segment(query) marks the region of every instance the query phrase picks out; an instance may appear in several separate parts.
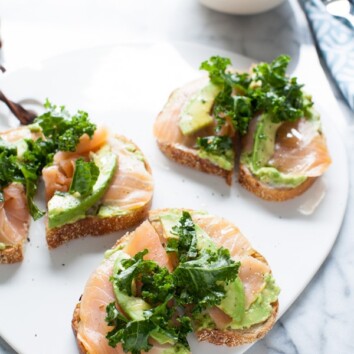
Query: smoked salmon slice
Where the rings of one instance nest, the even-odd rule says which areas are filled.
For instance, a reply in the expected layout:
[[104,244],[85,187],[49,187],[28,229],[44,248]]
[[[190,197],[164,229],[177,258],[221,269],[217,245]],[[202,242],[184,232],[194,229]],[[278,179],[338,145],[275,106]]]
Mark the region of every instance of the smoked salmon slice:
[[28,228],[30,219],[30,215],[28,210],[25,192],[23,185],[19,183],[12,183],[3,189],[4,201],[0,203],[0,242],[8,246],[13,246],[21,243],[26,239],[28,232]]
[[[119,354],[124,352],[120,344],[115,348],[110,347],[106,338],[106,334],[112,329],[105,323],[106,311],[106,306],[115,300],[112,284],[109,279],[112,274],[114,262],[117,257],[118,253],[114,253],[109,258],[105,260],[91,276],[86,285],[81,299],[80,310],[80,320],[77,334],[77,338],[82,344],[87,352],[91,354]],[[134,231],[122,239],[122,251],[130,255],[133,255],[148,248],[149,252],[144,258],[155,261],[161,266],[166,266],[171,270],[171,265],[165,251],[160,242],[159,236],[147,220]],[[158,354],[171,347],[167,345],[156,345],[147,353],[154,354]]]
[[[28,208],[24,185],[15,182],[11,183],[2,190],[4,201],[0,203],[0,243],[5,250],[0,250],[0,263],[12,263],[21,261],[23,258],[23,244],[27,238],[30,220],[30,214]],[[42,136],[40,132],[31,130],[28,126],[11,129],[0,133],[0,138],[11,144],[15,144],[25,139],[31,139],[35,140]],[[7,250],[12,250],[8,254]]]
[[331,163],[331,161],[324,136],[317,128],[316,124],[303,118],[294,123],[286,122],[279,129],[276,138],[274,154],[269,161],[269,165],[275,167],[281,172],[293,175],[302,175],[310,177],[316,177],[322,175],[328,168]]
[[157,118],[154,127],[154,135],[160,143],[177,144],[185,147],[186,148],[193,148],[196,143],[197,136],[204,136],[213,135],[214,127],[209,127],[201,130],[194,134],[186,136],[182,134],[179,125],[180,116],[185,106],[193,96],[208,83],[208,78],[201,78],[203,79],[196,80],[174,91],[171,95],[167,103]]
[[51,199],[56,191],[61,192],[66,192],[69,190],[74,172],[75,163],[76,159],[81,158],[87,160],[90,152],[94,152],[107,143],[108,132],[106,128],[102,127],[98,127],[93,135],[92,139],[86,134],[81,137],[75,152],[67,152],[59,151],[54,155],[53,164],[44,168],[42,172],[42,176],[45,184],[46,198],[48,202]]

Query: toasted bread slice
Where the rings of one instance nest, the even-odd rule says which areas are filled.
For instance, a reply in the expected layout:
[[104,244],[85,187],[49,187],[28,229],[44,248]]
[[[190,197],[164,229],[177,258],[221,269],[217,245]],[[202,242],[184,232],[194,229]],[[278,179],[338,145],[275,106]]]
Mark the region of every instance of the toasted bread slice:
[[[26,242],[30,220],[30,214],[28,209],[24,185],[14,182],[3,189],[2,191],[5,197],[5,201],[0,203],[0,222],[1,226],[0,235],[0,243],[5,243],[7,247],[3,250],[0,250],[0,264],[10,264],[22,261],[24,257],[24,243]],[[32,131],[26,126],[22,126],[17,128],[7,130],[0,133],[0,138],[9,143],[15,144],[23,139],[30,138],[35,140],[41,136],[41,133]]]
[[[230,347],[243,345],[247,344],[252,343],[264,337],[272,328],[276,321],[279,304],[277,300],[276,302],[272,303],[272,312],[266,321],[255,325],[247,329],[235,330],[206,329],[203,329],[196,332],[196,335],[199,341],[207,341],[216,345],[225,345]],[[255,259],[256,258],[262,262],[267,264],[266,259],[260,254],[255,250],[252,255]]]
[[18,244],[10,247],[9,247],[4,250],[0,251],[0,264],[10,264],[19,262],[23,260],[23,244],[22,242]]
[[274,151],[270,157],[267,166],[273,167],[285,176],[306,178],[302,183],[295,186],[287,186],[268,184],[259,180],[242,160],[242,155],[251,153],[255,142],[255,136],[259,120],[263,118],[261,114],[252,120],[247,135],[243,137],[240,163],[239,170],[239,181],[242,186],[260,198],[270,201],[284,201],[298,196],[305,192],[316,180],[320,176],[327,170],[331,162],[325,139],[321,130],[320,125],[319,118],[314,120],[301,118],[294,122],[284,122],[274,130],[275,136],[268,137],[270,141],[274,141]]
[[14,182],[5,187],[3,190],[4,201],[0,203],[0,222],[1,226],[0,235],[0,244],[5,245],[5,249],[0,250],[0,264],[7,264],[19,262],[23,260],[24,244],[27,240],[30,218],[30,214],[27,205],[27,201],[25,193],[25,189],[22,184]]
[[[240,233],[239,229],[230,222],[222,218],[202,213],[200,214],[192,210],[186,210],[192,214],[193,221],[205,230],[216,243],[221,246],[228,238],[233,237],[239,240],[228,244],[233,246],[233,249],[229,249],[232,255],[234,253],[240,256],[245,255],[250,256],[260,261],[266,265],[268,265],[267,261],[262,255],[252,248],[247,239]],[[238,346],[251,343],[265,336],[273,326],[276,321],[279,303],[277,301],[272,304],[272,311],[267,320],[261,323],[254,325],[248,329],[229,330],[213,328],[213,329],[204,328],[195,332],[199,341],[206,341],[216,345]],[[159,215],[168,212],[169,209],[150,210],[149,219],[155,229],[163,239],[163,229],[160,222],[157,221]],[[236,250],[235,246],[239,242],[239,250]],[[216,222],[220,227],[215,227]]]
[[159,113],[154,126],[154,134],[159,148],[167,157],[178,163],[198,170],[207,173],[223,177],[230,186],[232,180],[233,170],[227,170],[213,163],[209,160],[198,156],[197,149],[195,148],[197,137],[202,137],[214,135],[215,125],[211,125],[201,129],[194,133],[187,135],[183,135],[180,129],[179,124],[180,115],[186,105],[195,94],[208,83],[208,78],[201,78],[186,85],[174,91],[170,96],[162,111]]
[[303,183],[296,187],[292,188],[277,188],[263,183],[256,178],[249,170],[246,165],[241,164],[239,170],[239,174],[238,178],[239,182],[243,187],[257,196],[265,200],[270,201],[277,201],[279,202],[288,200],[296,197],[302,194],[310,188],[317,178],[315,177],[308,177]]
[[229,171],[222,168],[214,164],[207,159],[199,157],[195,149],[187,148],[173,144],[161,142],[158,142],[158,146],[163,153],[172,160],[178,163],[189,167],[194,168],[200,171],[219,176],[223,177],[228,185],[231,185],[232,183],[233,170]]
[[53,228],[46,227],[46,238],[49,248],[55,248],[70,240],[89,235],[98,236],[132,227],[146,218],[152,202],[153,186],[151,173],[151,169],[140,149],[130,140],[122,136],[116,135],[108,140],[113,152],[117,154],[118,164],[111,183],[102,200],[102,203],[109,203],[106,205],[117,205],[123,212],[118,215],[104,217],[98,216],[88,216],[75,222],[66,224],[62,226]]
[[[224,219],[203,213],[199,213],[188,210],[192,215],[193,221],[206,231],[218,246],[226,241],[226,245],[229,245],[230,254],[241,258],[242,265],[242,257],[252,258],[264,264],[269,269],[268,265],[264,257],[252,248],[247,240],[233,224]],[[233,330],[224,330],[216,328],[204,328],[195,332],[199,341],[207,341],[216,345],[237,346],[253,342],[263,337],[271,329],[275,322],[278,309],[278,300],[271,304],[272,308],[271,314],[264,322],[254,325],[247,329]],[[88,349],[80,339],[78,333],[81,320],[81,297],[79,302],[75,307],[72,320],[72,326],[77,342],[80,353],[87,353]],[[149,213],[149,221],[159,236],[161,244],[165,243],[162,226],[159,220],[159,216],[163,213],[169,212],[169,209],[161,209],[159,210],[154,210]],[[121,239],[117,241],[113,248],[120,246],[125,247],[129,241],[133,233],[128,233]],[[98,279],[102,279],[103,270],[108,268],[102,264],[102,269],[98,274],[100,274]],[[145,246],[140,244],[134,247],[144,248]],[[97,301],[96,296],[94,303],[102,303],[102,301]],[[107,294],[107,288],[105,292],[100,292],[97,294]],[[93,289],[91,282],[88,289]],[[227,242],[231,237],[233,242]],[[215,227],[216,223],[220,227]],[[90,303],[93,303],[91,298]],[[227,230],[227,232],[221,232]]]

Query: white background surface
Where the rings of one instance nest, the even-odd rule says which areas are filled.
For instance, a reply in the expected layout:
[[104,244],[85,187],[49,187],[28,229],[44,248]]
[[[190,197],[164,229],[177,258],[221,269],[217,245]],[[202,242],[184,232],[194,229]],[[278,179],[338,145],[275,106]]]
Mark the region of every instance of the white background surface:
[[[292,55],[296,64],[300,54],[300,49],[306,45],[313,50],[309,32],[296,2],[291,0],[291,6],[287,3],[272,11],[258,16],[241,17],[224,15],[205,9],[195,1],[189,0],[143,0],[134,1],[110,0],[103,1],[93,0],[62,1],[16,0],[9,1],[0,0],[1,34],[3,38],[3,55],[7,69],[29,65],[35,68],[39,60],[70,50],[95,45],[134,40],[179,40],[196,42],[241,53],[260,60],[270,60],[280,53],[287,53]],[[352,256],[354,249],[353,229],[354,197],[351,189],[347,214],[336,245],[320,271],[301,296],[265,339],[252,348],[248,353],[318,353],[325,354],[354,352],[354,340],[352,334],[354,326],[354,303],[353,299],[354,285],[354,265]],[[330,114],[342,133],[342,140],[346,142],[351,169],[354,165],[354,127],[351,113],[341,104],[343,115],[337,114]],[[326,100],[327,86],[322,81],[317,83],[315,91],[318,97],[325,96],[323,108],[330,113],[333,113],[333,99]],[[305,61],[307,70],[305,75],[311,78],[313,70],[320,70],[317,62],[311,59]],[[28,97],[30,93],[18,85],[14,98]],[[337,174],[338,186],[343,183],[342,176]],[[60,255],[56,263],[56,268],[61,270]],[[21,293],[21,301],[28,301]],[[51,300],[43,297],[43,303]],[[22,337],[18,336],[17,341],[22,342]]]
[[[345,177],[342,186],[336,186],[336,170],[344,177],[348,175],[344,147],[336,130],[327,128],[331,123],[324,114],[324,129],[327,134],[329,148],[334,158],[332,167],[321,180],[304,195],[292,201],[281,203],[271,203],[260,200],[244,190],[236,182],[230,189],[221,178],[204,174],[175,164],[166,159],[157,148],[151,132],[155,118],[173,89],[201,75],[193,69],[204,59],[221,52],[192,45],[158,45],[134,45],[103,47],[60,56],[44,62],[36,68],[20,70],[4,79],[3,87],[9,96],[14,98],[20,84],[25,92],[31,92],[31,98],[42,101],[48,96],[53,103],[68,105],[69,110],[84,109],[90,112],[91,120],[105,125],[113,131],[130,137],[142,148],[152,168],[155,184],[153,208],[178,207],[206,210],[213,214],[220,215],[234,222],[249,239],[255,248],[266,257],[282,290],[280,297],[280,315],[288,308],[316,271],[329,251],[337,235],[345,210],[348,182]],[[0,334],[21,353],[49,353],[58,354],[75,352],[75,342],[71,333],[70,322],[73,309],[89,275],[97,266],[102,258],[103,250],[112,246],[117,235],[100,238],[76,240],[49,253],[45,241],[43,220],[31,224],[30,241],[23,265],[3,266],[0,278],[0,303],[12,304],[2,309],[2,320],[0,324]],[[298,209],[316,197],[317,191],[323,185],[327,195],[313,215],[303,216]],[[243,349],[227,349],[205,344],[200,345],[193,342],[192,353],[241,353]],[[245,70],[252,64],[252,60],[232,55],[232,60],[241,70]],[[27,313],[21,320],[21,326],[12,319]],[[27,301],[20,301],[24,293],[31,304],[29,309]],[[49,327],[47,322],[48,314],[54,319]],[[20,334],[21,341],[16,340]]]

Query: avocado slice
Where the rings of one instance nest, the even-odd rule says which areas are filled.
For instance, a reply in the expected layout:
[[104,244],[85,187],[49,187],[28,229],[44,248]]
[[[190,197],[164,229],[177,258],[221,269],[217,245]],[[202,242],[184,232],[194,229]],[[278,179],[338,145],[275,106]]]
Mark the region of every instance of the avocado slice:
[[258,120],[254,136],[254,144],[251,154],[243,154],[241,157],[241,163],[246,164],[252,173],[262,182],[278,186],[291,187],[293,188],[303,183],[308,178],[305,176],[296,176],[283,173],[271,166],[267,165],[269,160],[274,153],[276,134],[278,129],[282,123],[272,123],[270,115],[264,114]]
[[[177,225],[182,215],[180,210],[171,209],[169,212],[160,215],[160,219],[163,229],[164,236],[167,240],[174,239],[178,239],[179,236],[173,233],[173,227]],[[209,236],[199,225],[195,224],[195,228],[197,239],[197,246],[198,250],[205,249],[211,249],[215,250],[216,246],[212,239]]]
[[117,165],[117,157],[110,149],[107,144],[96,153],[92,154],[93,160],[99,169],[99,175],[97,180],[90,195],[86,197],[82,197],[79,195],[67,193],[57,193],[52,197],[48,203],[48,224],[49,228],[53,228],[61,226],[68,223],[74,222],[86,216],[86,211],[101,199],[109,186]]
[[271,314],[273,310],[272,304],[276,301],[280,292],[279,287],[275,283],[274,278],[269,274],[265,276],[265,281],[266,283],[265,287],[248,309],[244,312],[241,322],[234,319],[230,326],[231,329],[241,329],[248,328],[258,323],[265,321]]
[[270,116],[266,114],[263,114],[260,119],[259,119],[254,137],[254,145],[252,155],[252,162],[253,166],[257,169],[266,165],[273,154],[274,153],[276,133],[281,123],[273,123]]
[[181,114],[179,122],[179,126],[181,130],[184,135],[188,135],[192,134],[201,129],[213,123],[213,118],[210,114],[212,108],[216,97],[221,90],[221,88],[211,83],[203,88],[190,100]]
[[241,322],[246,308],[245,303],[246,305],[246,300],[243,283],[238,276],[233,282],[231,282],[225,286],[226,295],[218,306],[222,311],[231,317],[234,321]]
[[[146,302],[140,298],[128,295],[119,289],[115,283],[113,283],[113,288],[115,296],[119,305],[126,315],[130,317],[130,319],[137,321],[141,321],[145,319],[144,311],[148,310],[152,307]],[[131,258],[129,257],[131,256],[120,250],[115,261],[113,269],[113,277],[121,267],[122,260]]]

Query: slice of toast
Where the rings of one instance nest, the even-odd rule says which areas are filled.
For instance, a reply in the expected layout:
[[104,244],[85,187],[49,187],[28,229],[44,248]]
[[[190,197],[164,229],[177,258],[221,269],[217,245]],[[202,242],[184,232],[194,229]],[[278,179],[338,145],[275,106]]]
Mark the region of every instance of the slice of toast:
[[227,170],[213,163],[209,160],[198,156],[197,149],[195,148],[197,137],[202,137],[215,135],[214,129],[214,125],[204,128],[191,135],[184,136],[179,127],[179,123],[180,115],[186,105],[193,96],[204,86],[208,83],[208,78],[201,78],[186,85],[174,91],[170,96],[162,111],[161,111],[156,119],[154,127],[154,133],[159,149],[169,158],[178,163],[198,170],[207,173],[223,177],[230,186],[232,181],[233,170]]
[[22,242],[10,247],[9,247],[4,250],[0,251],[0,264],[10,264],[20,262],[23,260],[23,242]]
[[[24,257],[24,244],[27,239],[30,220],[30,216],[27,205],[27,201],[25,195],[25,190],[24,186],[16,183],[16,188],[14,183],[11,183],[1,191],[5,193],[5,204],[0,202],[1,224],[1,228],[0,235],[2,232],[7,233],[13,232],[5,229],[13,224],[17,224],[14,228],[19,228],[22,235],[20,241],[15,241],[12,245],[7,245],[5,249],[0,251],[0,264],[10,264],[22,261]],[[7,130],[0,133],[0,139],[14,144],[26,138],[36,139],[42,135],[40,133],[31,131],[32,130],[25,126],[20,126],[20,127]],[[8,188],[13,190],[12,197],[16,200],[15,205],[11,206],[6,206],[7,202],[6,191]],[[16,211],[13,207],[17,205],[19,215],[15,215]],[[8,212],[13,216],[12,220],[8,220]],[[22,225],[18,225],[18,220],[22,220]],[[5,210],[9,207],[11,210]],[[0,236],[0,244],[1,242],[1,234]]]
[[[266,321],[258,324],[254,325],[247,329],[230,330],[210,329],[202,329],[196,332],[196,335],[199,341],[206,341],[212,343],[216,345],[225,345],[230,347],[243,345],[252,343],[264,337],[272,328],[276,321],[278,311],[279,303],[277,300],[276,302],[272,303],[272,312]],[[267,264],[266,259],[260,254],[255,250],[252,255],[255,258]]]
[[301,118],[294,122],[284,122],[278,126],[274,132],[275,136],[270,136],[267,138],[274,142],[274,148],[265,165],[263,160],[261,167],[271,167],[281,173],[283,177],[298,178],[296,177],[304,178],[300,184],[293,186],[288,186],[275,183],[271,184],[260,180],[252,171],[247,164],[247,159],[242,158],[251,154],[256,140],[255,135],[257,131],[257,124],[264,116],[258,115],[251,120],[249,131],[241,140],[241,155],[239,169],[239,182],[243,187],[262,199],[269,201],[284,201],[297,197],[309,189],[316,180],[319,177],[326,171],[331,163],[331,159],[327,147],[325,138],[320,127],[319,118],[313,120],[304,118]]
[[[199,341],[206,341],[216,345],[237,346],[252,343],[265,336],[273,326],[276,320],[279,304],[277,300],[276,302],[272,303],[272,312],[266,321],[252,326],[248,329],[228,330],[214,328],[212,329],[204,328],[195,332],[196,335]],[[210,226],[215,234],[215,221],[217,221],[222,228],[228,231],[224,233],[230,233],[230,229],[235,231],[235,237],[240,237],[240,231],[230,222],[222,218],[214,216],[210,216]],[[168,212],[169,209],[150,210],[149,217],[150,221],[163,240],[163,229],[161,223],[157,221],[159,214]],[[269,264],[264,257],[254,249],[250,248],[246,248],[244,243],[242,247],[247,251],[247,254],[267,265]],[[191,213],[194,221],[198,224],[198,217],[201,215],[202,218],[209,217],[208,215],[199,214],[199,213],[192,210],[185,210]],[[205,224],[201,227],[205,230]]]
[[[275,323],[279,305],[278,300],[271,304],[272,308],[272,311],[270,315],[264,322],[254,325],[247,329],[231,330],[223,330],[215,328],[204,328],[195,332],[199,341],[207,341],[213,344],[218,345],[237,346],[251,343],[265,336]],[[81,319],[80,312],[80,300],[74,309],[72,321],[72,328],[81,354],[87,353],[87,349],[78,337],[78,331]],[[149,221],[159,235],[163,244],[165,240],[162,234],[163,230],[161,224],[158,220],[159,215],[169,211],[169,209],[162,209],[158,210],[154,210],[149,212]],[[222,227],[227,227],[229,234],[231,229],[235,230],[235,237],[239,234],[239,230],[231,223],[223,219],[211,216],[209,216],[211,222],[210,224],[215,234],[215,220],[222,223]],[[247,255],[255,258],[265,264],[267,264],[267,262],[263,256],[252,248],[244,248]],[[131,234],[127,233],[122,239],[118,240],[112,248],[113,249],[129,241]],[[195,217],[192,215],[194,221],[198,224],[198,212]],[[187,210],[192,213],[194,211]],[[205,213],[201,215],[204,217]]]
[[[111,183],[103,199],[104,202],[108,197],[113,189],[122,189],[107,203],[114,203],[122,208],[122,214],[107,217],[93,216],[88,216],[75,222],[66,224],[59,227],[49,228],[47,222],[46,231],[46,238],[49,248],[55,248],[70,240],[89,235],[98,236],[108,233],[129,228],[137,224],[147,217],[152,202],[153,186],[151,170],[149,165],[139,148],[131,141],[123,136],[117,135],[108,140],[113,152],[117,154],[118,162],[116,170]],[[141,200],[136,200],[135,195],[141,195]],[[136,183],[135,189],[129,183]],[[136,167],[136,176],[134,176]]]
[[303,183],[296,187],[292,188],[279,188],[268,185],[263,183],[254,176],[250,171],[246,165],[240,164],[239,169],[239,174],[238,179],[240,184],[246,189],[257,196],[265,200],[270,201],[275,201],[279,202],[288,200],[296,197],[302,194],[310,188],[317,178],[315,177],[308,177]]
[[0,244],[5,245],[5,249],[0,250],[0,264],[7,264],[16,263],[22,261],[24,256],[24,245],[27,240],[30,220],[30,214],[27,205],[27,201],[25,193],[25,189],[22,184],[14,182],[5,187],[3,190],[4,201],[0,203],[0,222],[1,226],[0,235]]

